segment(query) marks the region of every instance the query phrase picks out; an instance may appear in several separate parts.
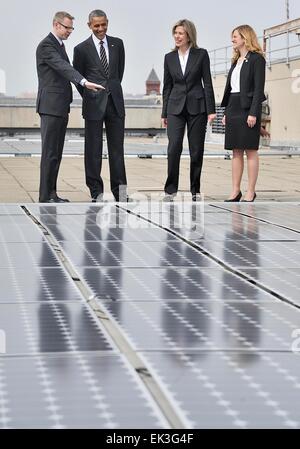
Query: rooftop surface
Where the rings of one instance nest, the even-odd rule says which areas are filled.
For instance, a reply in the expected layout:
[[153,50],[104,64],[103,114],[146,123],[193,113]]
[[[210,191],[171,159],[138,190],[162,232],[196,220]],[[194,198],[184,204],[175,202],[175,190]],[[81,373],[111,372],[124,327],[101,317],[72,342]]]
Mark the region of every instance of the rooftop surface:
[[[260,159],[260,172],[257,187],[257,195],[258,201],[298,201],[300,193],[299,175],[300,171],[300,155],[289,156],[279,153],[271,156],[269,150],[265,150]],[[22,153],[10,146],[10,150],[14,157],[0,156],[0,202],[38,202],[39,168],[40,157],[23,157]],[[129,193],[151,193],[159,197],[163,192],[167,169],[167,161],[165,157],[142,158],[133,155],[126,157],[126,163]],[[205,200],[222,201],[230,194],[231,184],[231,161],[225,159],[221,151],[212,150],[207,152],[204,162],[201,183],[201,189]],[[74,155],[73,150],[66,151],[67,156],[63,158],[59,176],[58,188],[62,197],[66,197],[75,202],[90,201],[89,192],[85,185],[84,172],[84,161],[80,153]],[[180,191],[189,192],[189,157],[183,157],[181,163]],[[108,162],[106,158],[103,162],[103,177],[107,199],[112,199],[109,186],[109,177]],[[146,144],[137,144],[135,140],[132,144],[132,153],[137,152],[135,147],[139,147],[142,156],[150,155]],[[31,151],[34,144],[26,143],[24,153]],[[246,172],[243,184],[243,192],[246,188]],[[163,147],[161,153],[165,152],[167,147]]]

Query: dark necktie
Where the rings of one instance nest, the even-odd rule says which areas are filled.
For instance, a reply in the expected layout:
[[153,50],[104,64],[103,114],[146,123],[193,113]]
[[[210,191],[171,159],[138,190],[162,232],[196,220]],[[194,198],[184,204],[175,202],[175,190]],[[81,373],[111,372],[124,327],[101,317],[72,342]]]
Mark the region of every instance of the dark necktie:
[[61,48],[64,55],[64,59],[69,62],[69,59],[67,54],[66,51],[64,43],[63,42],[59,45],[61,45]]
[[101,40],[100,43],[100,59],[106,76],[108,79],[109,73],[109,68],[107,59],[106,52],[104,48],[104,41]]

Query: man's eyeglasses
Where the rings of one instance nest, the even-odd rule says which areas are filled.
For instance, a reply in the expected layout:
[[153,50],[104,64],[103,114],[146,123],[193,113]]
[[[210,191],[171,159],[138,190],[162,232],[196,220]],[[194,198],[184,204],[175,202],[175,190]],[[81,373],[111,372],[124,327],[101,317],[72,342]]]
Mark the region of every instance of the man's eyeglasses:
[[74,28],[75,27],[71,27],[67,26],[60,22],[56,22],[58,23],[66,29],[68,30],[72,30],[73,32]]

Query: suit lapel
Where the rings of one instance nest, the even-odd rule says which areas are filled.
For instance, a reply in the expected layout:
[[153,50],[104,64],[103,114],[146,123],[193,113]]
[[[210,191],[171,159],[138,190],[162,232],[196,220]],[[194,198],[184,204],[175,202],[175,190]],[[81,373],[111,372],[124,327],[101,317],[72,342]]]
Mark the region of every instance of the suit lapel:
[[96,61],[97,65],[103,74],[105,78],[106,76],[102,65],[99,54],[95,46],[95,45],[91,35],[90,38],[87,39],[87,45],[88,51],[90,56],[93,61]]
[[183,75],[180,62],[179,55],[177,50],[176,50],[171,54],[172,56],[172,65],[174,70],[178,75],[179,77],[183,78]]
[[[250,66],[251,54],[251,52],[248,52],[248,54],[246,56],[241,69],[240,78],[240,82],[242,83],[244,79],[246,79],[248,75]],[[237,64],[237,62],[235,62],[231,67],[228,74],[226,86],[226,91],[228,87],[229,88],[231,80],[232,73]]]
[[49,33],[48,37],[53,44],[59,49],[61,49],[61,46],[59,42],[55,36],[54,37],[53,33]]
[[231,67],[228,73],[227,79],[226,86],[225,90],[227,90],[228,86],[229,87],[231,80],[232,73],[235,67],[236,67],[236,63],[234,63]]
[[64,47],[60,45],[59,41],[58,41],[52,33],[49,33],[48,37],[57,49],[61,55],[63,59],[67,61],[68,62],[70,62],[68,56]]
[[107,38],[109,53],[109,74],[113,72],[113,66],[116,60],[116,49],[114,44],[112,40],[108,35]]
[[198,59],[198,55],[196,49],[192,48],[190,48],[189,56],[188,59],[185,72],[184,77],[188,77],[187,76],[192,68],[195,64],[197,59]]
[[68,56],[66,52],[65,47],[60,46],[60,50],[64,59],[65,60],[70,63]]
[[250,64],[249,60],[251,59],[251,54],[252,53],[248,52],[244,60],[241,70],[241,79],[246,79],[249,71]]

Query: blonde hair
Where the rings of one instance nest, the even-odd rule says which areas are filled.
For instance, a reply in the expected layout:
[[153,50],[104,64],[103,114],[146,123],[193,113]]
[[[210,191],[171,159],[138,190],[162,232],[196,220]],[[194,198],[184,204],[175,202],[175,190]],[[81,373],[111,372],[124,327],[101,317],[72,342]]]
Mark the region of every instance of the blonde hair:
[[[251,26],[247,25],[241,25],[237,27],[232,31],[231,35],[231,37],[236,30],[244,40],[247,50],[253,52],[258,53],[264,56],[264,53],[260,44],[259,43],[258,38],[255,32]],[[234,63],[239,59],[240,55],[239,49],[238,51],[234,51],[232,59],[232,63]]]
[[[172,29],[172,35],[174,35],[176,28],[180,26],[183,27],[187,35],[190,45],[190,47],[195,48],[199,48],[197,44],[197,32],[194,23],[186,19],[182,19],[175,23],[175,24]],[[176,47],[173,49],[175,50],[178,48]]]

